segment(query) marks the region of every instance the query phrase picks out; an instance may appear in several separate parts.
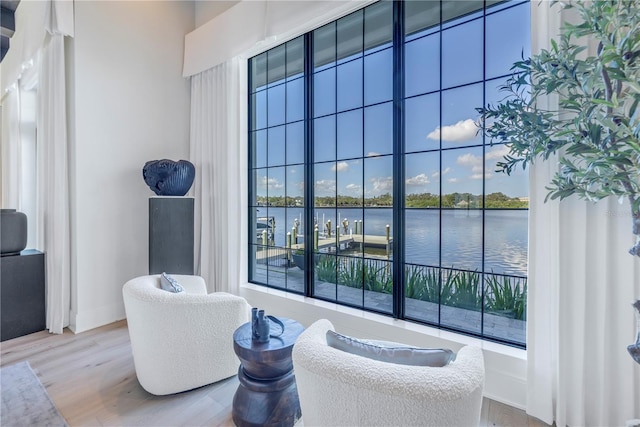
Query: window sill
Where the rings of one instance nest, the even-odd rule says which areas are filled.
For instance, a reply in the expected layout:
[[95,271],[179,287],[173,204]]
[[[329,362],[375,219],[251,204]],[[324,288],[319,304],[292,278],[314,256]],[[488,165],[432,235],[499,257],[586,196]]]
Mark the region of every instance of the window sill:
[[[240,287],[242,295],[242,289],[273,296],[319,308],[374,322],[379,325],[385,325],[400,329],[459,344],[459,346],[470,345],[476,346],[488,351],[526,361],[526,350],[449,331],[409,321],[394,319],[390,317],[322,300],[306,297],[301,295],[259,285],[248,283]],[[371,328],[373,332],[376,328]]]

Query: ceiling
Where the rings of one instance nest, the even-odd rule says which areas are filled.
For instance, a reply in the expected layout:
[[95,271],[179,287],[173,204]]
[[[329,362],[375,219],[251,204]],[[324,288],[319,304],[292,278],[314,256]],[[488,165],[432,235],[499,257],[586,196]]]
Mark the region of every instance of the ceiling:
[[2,0],[0,8],[0,63],[10,48],[10,39],[13,35],[15,31],[15,12],[21,0]]

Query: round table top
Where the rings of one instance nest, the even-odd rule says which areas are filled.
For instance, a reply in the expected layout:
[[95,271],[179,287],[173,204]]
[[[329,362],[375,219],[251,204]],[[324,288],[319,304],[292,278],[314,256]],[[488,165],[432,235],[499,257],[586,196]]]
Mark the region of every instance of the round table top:
[[[292,347],[300,334],[304,331],[304,327],[297,321],[291,319],[275,316],[285,325],[285,329],[282,335],[278,337],[271,337],[268,342],[259,342],[252,339],[251,321],[242,325],[235,331],[233,336],[234,342],[237,346],[244,350],[250,350],[262,352],[276,351],[287,348]],[[280,326],[271,321],[271,332],[273,335],[278,334],[280,330]]]

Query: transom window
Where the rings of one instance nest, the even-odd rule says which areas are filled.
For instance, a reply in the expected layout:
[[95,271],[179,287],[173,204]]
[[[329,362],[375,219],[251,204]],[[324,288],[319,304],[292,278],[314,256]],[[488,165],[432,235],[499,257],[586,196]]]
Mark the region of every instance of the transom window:
[[250,282],[519,346],[525,346],[527,271],[528,180],[526,170],[508,176],[496,173],[495,166],[509,150],[505,146],[491,143],[479,130],[477,107],[498,101],[504,96],[498,89],[511,73],[511,63],[530,53],[530,6],[528,1],[380,1],[249,59],[250,118],[249,183],[249,276]]

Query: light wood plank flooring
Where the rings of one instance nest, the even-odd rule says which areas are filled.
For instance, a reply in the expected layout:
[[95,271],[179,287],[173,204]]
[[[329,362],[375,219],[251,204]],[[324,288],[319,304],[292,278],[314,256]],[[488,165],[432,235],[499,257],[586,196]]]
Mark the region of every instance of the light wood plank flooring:
[[[10,365],[22,361],[28,361],[46,388],[56,406],[71,426],[232,426],[231,407],[233,395],[239,383],[236,376],[218,383],[176,395],[160,397],[152,395],[143,390],[136,379],[126,322],[121,321],[76,335],[67,330],[61,335],[53,335],[44,331],[0,343],[0,366]],[[547,425],[522,411],[485,398],[483,402],[481,421],[481,426],[515,426],[538,427]]]

